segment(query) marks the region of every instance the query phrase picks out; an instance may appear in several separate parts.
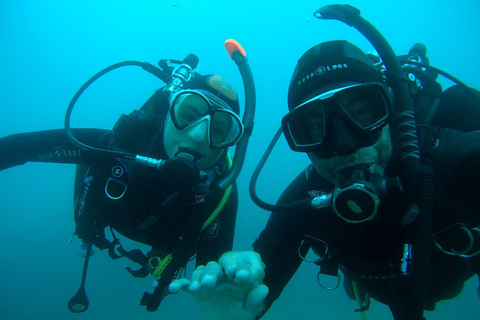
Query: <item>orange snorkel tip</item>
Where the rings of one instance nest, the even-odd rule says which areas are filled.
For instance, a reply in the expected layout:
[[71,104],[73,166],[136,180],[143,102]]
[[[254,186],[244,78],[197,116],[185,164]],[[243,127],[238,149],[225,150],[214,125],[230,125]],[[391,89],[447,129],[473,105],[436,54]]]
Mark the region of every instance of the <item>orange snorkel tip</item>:
[[226,49],[229,54],[229,55],[232,60],[234,59],[233,55],[235,51],[237,51],[244,57],[246,57],[246,53],[242,46],[235,40],[231,39],[227,39],[224,44]]

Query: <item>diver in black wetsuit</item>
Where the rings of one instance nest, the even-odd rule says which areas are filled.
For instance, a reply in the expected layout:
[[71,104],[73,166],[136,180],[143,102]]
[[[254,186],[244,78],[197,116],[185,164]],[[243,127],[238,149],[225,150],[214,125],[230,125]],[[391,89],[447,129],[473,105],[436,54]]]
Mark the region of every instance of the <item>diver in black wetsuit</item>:
[[[134,277],[145,277],[150,273],[160,281],[153,294],[145,293],[141,302],[150,311],[155,311],[167,292],[165,288],[175,276],[180,276],[189,259],[195,258],[198,265],[218,258],[220,254],[232,249],[237,209],[238,197],[234,179],[240,168],[232,162],[227,148],[236,145],[244,154],[250,131],[244,134],[245,125],[239,117],[240,110],[237,91],[226,79],[218,75],[201,75],[193,71],[195,66],[180,64],[175,68],[164,63],[163,70],[154,70],[164,79],[173,81],[159,90],[139,109],[128,115],[122,115],[112,130],[88,129],[55,130],[16,134],[0,138],[0,170],[30,162],[77,163],[75,187],[75,233],[84,243],[86,259],[81,288],[68,304],[71,312],[83,312],[89,307],[84,288],[86,267],[94,245],[102,250],[107,249],[112,258],[126,257],[141,265],[138,270],[127,268]],[[238,64],[250,95],[254,84],[245,57],[239,57],[236,50],[230,55]],[[127,251],[120,243],[114,232],[152,247],[146,255],[138,249]],[[246,106],[246,115],[253,121],[254,108]],[[108,240],[104,232],[108,226],[114,241]],[[120,155],[142,155],[134,157],[115,157],[115,151]]]
[[[393,57],[385,53],[385,42],[369,39],[373,44],[384,43],[376,49],[385,55],[384,63],[374,56],[369,56],[348,41],[328,41],[312,47],[299,59],[291,80],[288,93],[289,112],[282,120],[282,130],[292,150],[307,153],[312,163],[286,188],[275,206],[258,199],[254,187],[260,170],[276,139],[272,143],[253,176],[250,191],[255,204],[273,212],[265,228],[253,245],[255,252],[243,251],[225,253],[219,260],[197,268],[191,279],[178,280],[169,287],[190,291],[211,320],[231,310],[233,306],[256,305],[236,320],[259,319],[278,297],[303,261],[312,262],[320,266],[320,286],[325,275],[336,276],[340,282],[339,270],[344,276],[343,285],[349,297],[358,301],[361,307],[358,311],[367,311],[371,297],[389,306],[395,320],[422,320],[424,310],[433,310],[438,301],[457,297],[468,279],[480,272],[480,190],[477,183],[480,178],[480,92],[462,85],[454,85],[443,92],[435,80],[436,72],[427,65],[417,66],[414,60],[426,60],[424,47],[417,43],[407,56]],[[351,18],[351,7],[344,5],[341,16],[354,26],[357,13]],[[310,248],[319,258],[306,257]],[[225,287],[236,293],[225,298]],[[260,300],[265,302],[265,310],[258,308]]]
[[[372,298],[389,306],[395,320],[420,319],[412,316],[411,301],[416,298],[416,286],[405,287],[404,279],[412,272],[409,265],[416,252],[406,248],[419,211],[419,206],[412,206],[402,194],[399,165],[392,153],[391,132],[392,111],[387,90],[373,65],[359,49],[344,41],[332,41],[315,46],[302,56],[293,75],[289,91],[289,107],[291,111],[283,120],[283,129],[292,150],[307,152],[312,164],[293,181],[283,193],[277,204],[289,204],[309,198],[318,200],[318,207],[273,212],[265,229],[254,244],[254,248],[261,256],[266,266],[265,284],[270,291],[266,300],[267,308],[277,298],[311,249],[320,257],[314,262],[319,265],[321,274],[337,276],[340,270],[345,277],[343,285],[350,298],[358,300],[368,309],[368,299]],[[480,173],[480,131],[462,132],[448,128],[436,128],[437,145],[433,151],[434,186],[431,262],[430,278],[423,306],[425,310],[433,311],[437,301],[454,298],[462,291],[464,282],[480,271],[480,195],[477,183]],[[311,73],[319,66],[331,65],[344,66],[336,71],[327,70],[324,75],[311,78],[303,83],[302,78]]]
[[[204,214],[206,222],[215,210],[220,209],[211,218],[214,223],[203,229],[198,244],[192,243],[190,248],[192,257],[197,252],[197,263],[216,256],[232,245],[237,203],[236,187],[227,193],[208,193],[208,187],[224,172],[228,172],[227,148],[237,142],[243,130],[241,123],[236,115],[239,110],[235,89],[223,78],[217,75],[194,77],[177,95],[170,98],[171,109],[164,99],[162,89],[151,97],[141,109],[121,118],[108,137],[108,148],[146,155],[158,159],[169,159],[161,170],[141,165],[128,160],[108,159],[97,159],[87,172],[77,173],[77,180],[82,186],[77,185],[75,218],[77,223],[77,236],[102,248],[104,227],[110,226],[128,238],[152,246],[152,252],[173,252],[194,212]],[[205,116],[209,102],[216,109],[224,111]],[[220,140],[228,131],[236,132],[226,141],[215,141],[216,134]],[[190,156],[195,160],[195,167],[180,165],[190,161]],[[97,230],[92,229],[91,223],[99,224]],[[98,217],[98,221],[92,221],[90,217]],[[177,124],[181,121],[189,121],[184,124]]]

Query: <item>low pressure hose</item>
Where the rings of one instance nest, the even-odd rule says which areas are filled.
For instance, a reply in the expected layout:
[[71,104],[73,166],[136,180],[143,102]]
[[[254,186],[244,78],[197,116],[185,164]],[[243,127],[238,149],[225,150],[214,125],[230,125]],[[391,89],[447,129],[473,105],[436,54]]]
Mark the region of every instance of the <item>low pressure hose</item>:
[[71,114],[76,103],[85,90],[94,82],[104,75],[116,69],[127,66],[138,66],[157,77],[166,83],[169,81],[169,75],[158,68],[147,62],[131,61],[126,61],[114,64],[102,70],[89,79],[76,93],[68,105],[65,117],[64,124],[67,136],[70,141],[81,150],[96,152],[103,154],[107,153],[115,157],[135,160],[135,155],[123,152],[110,150],[102,149],[87,145],[76,139],[72,132],[70,125]]

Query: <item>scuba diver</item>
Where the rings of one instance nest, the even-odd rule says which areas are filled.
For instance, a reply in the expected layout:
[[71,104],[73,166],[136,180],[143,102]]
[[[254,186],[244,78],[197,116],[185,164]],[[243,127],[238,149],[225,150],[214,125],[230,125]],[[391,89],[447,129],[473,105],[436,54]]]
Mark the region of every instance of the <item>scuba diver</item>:
[[[255,106],[254,83],[243,48],[233,40],[228,40],[225,45],[231,57],[239,67],[245,87],[245,112],[241,120],[238,93],[228,80],[217,74],[202,75],[195,71],[199,59],[191,53],[183,61],[171,60],[160,60],[158,68],[146,63],[131,61],[117,64],[103,70],[89,80],[75,95],[67,111],[64,129],[15,134],[0,139],[1,160],[0,170],[30,162],[72,163],[77,165],[74,195],[75,206],[74,217],[76,224],[74,235],[81,239],[85,263],[80,287],[68,304],[70,311],[77,313],[86,311],[89,304],[84,285],[88,262],[94,246],[102,250],[107,249],[111,259],[125,257],[140,265],[138,269],[126,268],[135,277],[145,277],[150,274],[157,279],[153,293],[145,292],[140,302],[150,311],[155,311],[168,292],[166,288],[173,278],[183,275],[187,262],[195,258],[198,265],[216,259],[224,252],[232,250],[238,198],[235,180],[241,169],[252,128]],[[127,65],[139,66],[164,81],[166,85],[155,92],[140,109],[121,116],[112,130],[92,129],[71,129],[69,123],[73,106],[85,89],[105,73]],[[140,249],[126,250],[116,236],[117,232],[127,238],[152,247],[145,255]],[[227,150],[236,145],[233,161]],[[104,234],[107,227],[111,236]]]
[[[357,9],[350,6],[333,5],[321,8],[316,14],[319,18],[341,20],[359,29],[375,47],[380,57],[366,54],[356,46],[344,40],[323,42],[306,51],[298,61],[288,89],[288,113],[282,118],[282,125],[252,177],[250,193],[256,204],[272,213],[266,226],[253,245],[255,252],[239,251],[225,253],[219,260],[197,268],[190,279],[178,279],[170,285],[171,291],[185,290],[191,292],[200,305],[214,315],[229,311],[232,305],[255,305],[240,320],[259,319],[280,295],[303,261],[313,263],[321,267],[317,276],[318,284],[325,289],[334,289],[341,284],[340,271],[343,276],[343,286],[348,296],[358,301],[363,320],[372,298],[388,306],[395,320],[424,320],[424,310],[434,311],[437,302],[456,297],[462,290],[465,282],[480,271],[480,191],[478,187],[480,150],[480,92],[459,83],[443,91],[435,79],[442,72],[428,65],[425,46],[415,44],[407,55],[397,57],[377,30],[363,19]],[[256,178],[282,130],[292,151],[306,153],[312,162],[285,190],[275,205],[264,202],[255,193]],[[235,295],[224,297],[225,285],[236,289]],[[327,276],[333,276],[337,285],[329,288]],[[310,248],[317,257],[306,256]],[[220,295],[223,305],[213,298]]]

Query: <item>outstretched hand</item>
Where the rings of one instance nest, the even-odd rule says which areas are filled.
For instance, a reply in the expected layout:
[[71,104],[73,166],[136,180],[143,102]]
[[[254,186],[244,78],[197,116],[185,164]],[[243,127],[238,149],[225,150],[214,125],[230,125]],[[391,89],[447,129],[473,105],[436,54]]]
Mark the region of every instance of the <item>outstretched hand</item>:
[[211,320],[253,320],[264,308],[264,300],[268,293],[268,288],[262,283],[265,275],[265,267],[258,253],[251,251],[234,251],[225,253],[217,262],[210,262],[205,266],[198,266],[192,275],[191,280],[185,279],[179,279],[174,281],[170,284],[169,289],[173,294],[183,290],[191,293],[208,319]]

